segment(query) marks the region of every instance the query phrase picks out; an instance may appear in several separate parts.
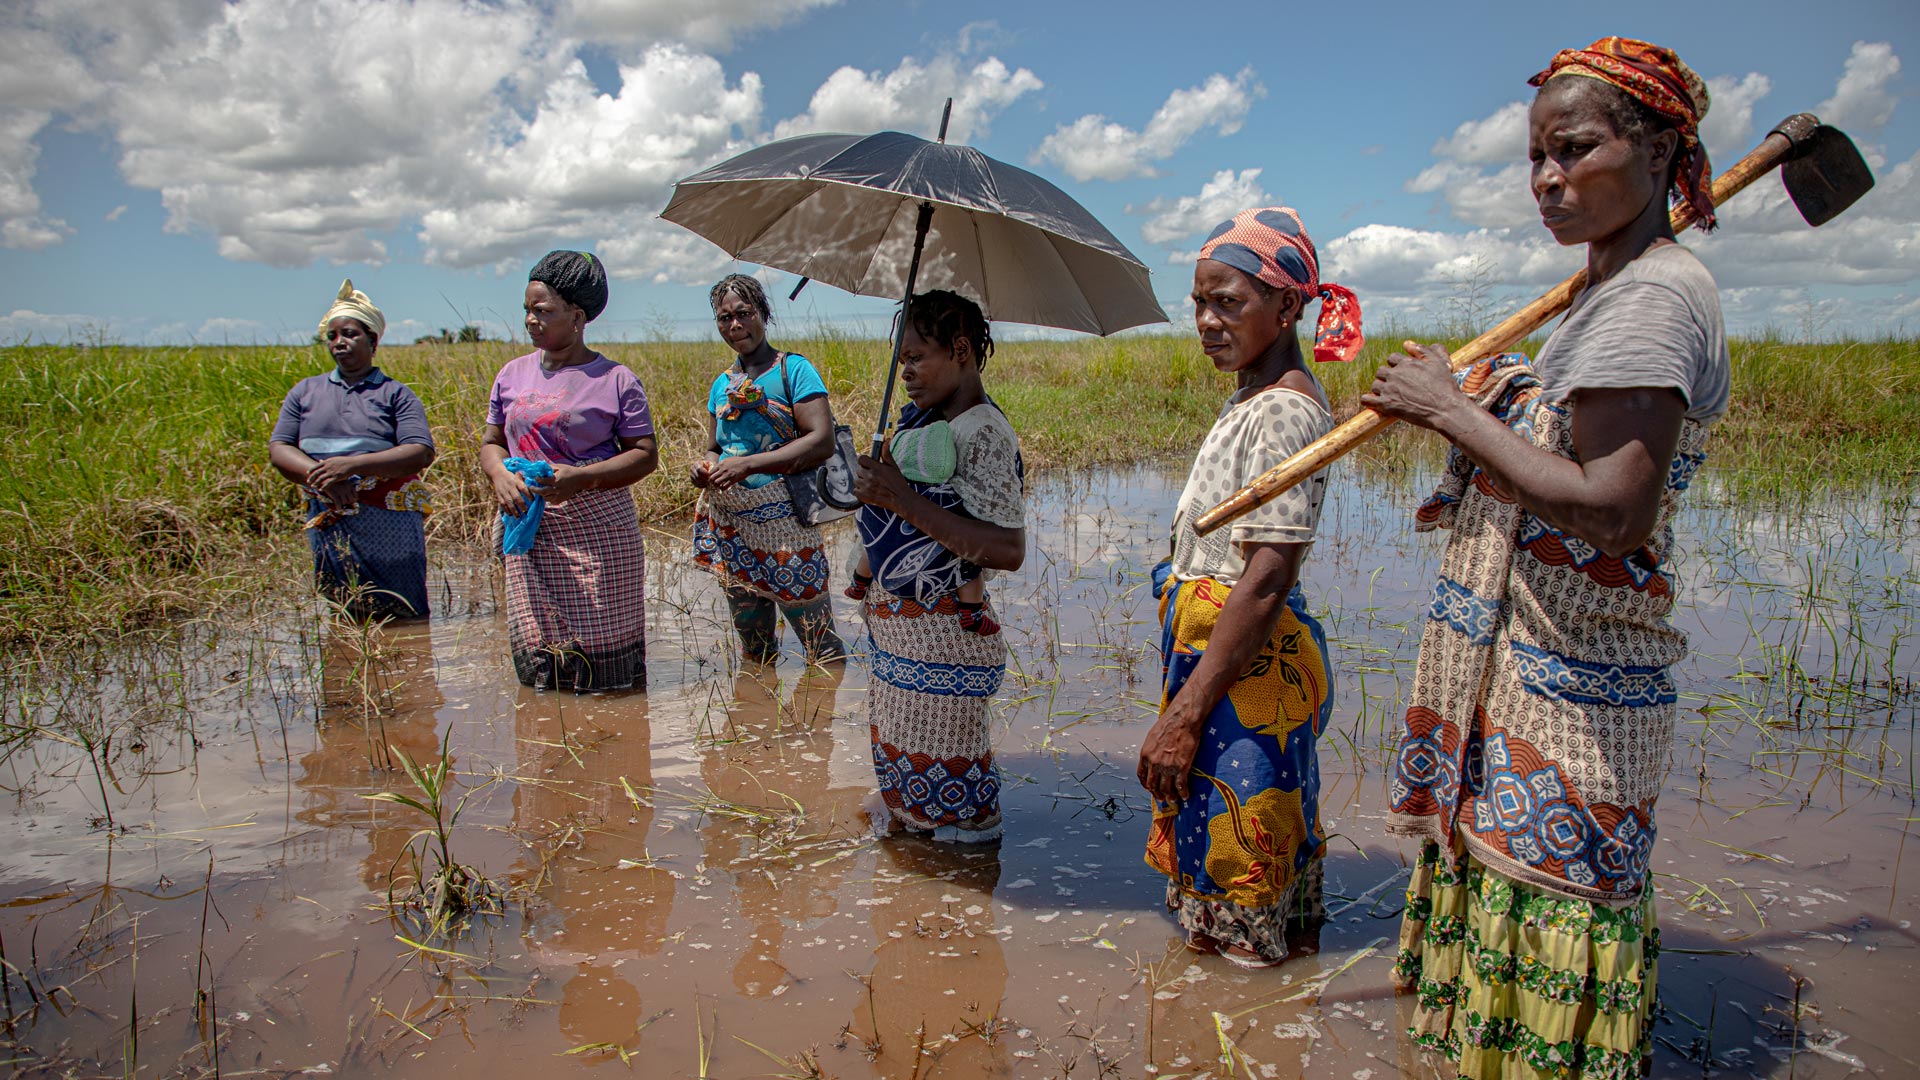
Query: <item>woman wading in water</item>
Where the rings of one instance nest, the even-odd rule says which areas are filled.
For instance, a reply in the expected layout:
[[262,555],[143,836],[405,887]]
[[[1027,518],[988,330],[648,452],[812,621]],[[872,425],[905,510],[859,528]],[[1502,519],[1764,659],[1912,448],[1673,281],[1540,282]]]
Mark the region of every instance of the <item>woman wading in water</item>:
[[1170,559],[1155,571],[1163,628],[1164,686],[1160,717],[1146,735],[1137,776],[1156,802],[1146,861],[1168,877],[1166,901],[1192,948],[1249,968],[1275,965],[1297,949],[1313,947],[1321,914],[1323,835],[1318,812],[1317,740],[1331,712],[1331,673],[1322,629],[1308,613],[1298,579],[1315,534],[1327,483],[1324,472],[1205,538],[1193,531],[1194,519],[1332,428],[1326,396],[1303,358],[1296,329],[1306,303],[1323,299],[1313,353],[1316,360],[1351,360],[1362,346],[1359,303],[1349,290],[1320,281],[1316,250],[1295,210],[1276,207],[1244,211],[1214,229],[1194,267],[1192,299],[1201,346],[1218,370],[1234,376],[1236,388],[1203,442],[1177,506]]
[[1727,408],[1730,368],[1717,290],[1706,268],[1675,240],[1668,221],[1670,195],[1714,222],[1698,125],[1709,103],[1703,82],[1669,50],[1631,39],[1609,38],[1558,54],[1537,76],[1529,123],[1531,186],[1544,225],[1562,245],[1586,244],[1589,282],[1531,366],[1518,355],[1484,360],[1455,381],[1442,348],[1413,346],[1388,360],[1362,402],[1384,414],[1439,432],[1455,446],[1439,492],[1418,512],[1418,527],[1452,529],[1435,589],[1390,787],[1390,829],[1423,840],[1408,896],[1395,979],[1418,996],[1411,1033],[1416,1042],[1454,1061],[1461,1077],[1639,1078],[1648,1066],[1658,941],[1648,867],[1655,838],[1654,810],[1675,719],[1676,692],[1669,668],[1686,654],[1686,637],[1672,626],[1671,521],[1703,458],[1709,427]]
[[830,569],[821,528],[800,523],[783,476],[807,472],[833,454],[832,418],[826,386],[807,357],[775,349],[766,338],[772,310],[759,280],[733,273],[712,287],[710,301],[718,331],[737,357],[728,370],[715,378],[707,398],[708,444],[704,457],[690,468],[689,481],[703,492],[693,534],[696,565],[719,576],[745,656],[758,663],[778,659],[778,620],[783,614],[812,662],[843,660],[846,650],[836,631],[828,592]]

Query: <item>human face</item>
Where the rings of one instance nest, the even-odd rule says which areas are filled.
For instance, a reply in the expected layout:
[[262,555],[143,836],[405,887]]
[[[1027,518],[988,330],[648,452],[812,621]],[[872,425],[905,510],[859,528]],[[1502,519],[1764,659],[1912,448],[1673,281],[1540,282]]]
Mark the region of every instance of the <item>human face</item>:
[[766,325],[756,306],[735,292],[727,292],[715,308],[716,327],[721,336],[738,355],[747,356],[757,351],[766,340]]
[[970,347],[965,338],[956,338],[953,348],[943,347],[936,341],[922,337],[910,323],[905,329],[901,354],[900,377],[903,388],[914,405],[922,409],[936,409],[954,397],[974,368],[970,358]]
[[544,351],[557,351],[566,349],[579,341],[585,326],[584,311],[564,300],[544,282],[529,281],[524,296],[525,326],[531,344]]
[[1192,298],[1195,309],[1195,324],[1205,353],[1219,372],[1236,374],[1249,371],[1265,360],[1283,333],[1292,333],[1299,306],[1298,290],[1283,288],[1263,292],[1252,277],[1232,266],[1210,259],[1201,259],[1195,265]]
[[1668,131],[1639,144],[1616,131],[1604,108],[1605,85],[1583,77],[1560,77],[1547,82],[1531,106],[1529,130],[1530,185],[1544,225],[1562,246],[1607,241],[1637,221],[1657,198],[1663,211],[1668,165],[1677,136]]
[[326,344],[342,378],[351,381],[358,380],[371,370],[378,342],[370,330],[358,320],[349,316],[338,316],[329,321],[325,336]]

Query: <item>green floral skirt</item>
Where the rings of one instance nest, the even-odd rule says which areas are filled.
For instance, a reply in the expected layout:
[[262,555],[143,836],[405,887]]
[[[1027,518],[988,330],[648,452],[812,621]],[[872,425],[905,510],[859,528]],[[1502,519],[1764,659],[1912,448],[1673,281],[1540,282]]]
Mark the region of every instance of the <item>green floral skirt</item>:
[[1658,938],[1652,889],[1623,909],[1568,898],[1513,881],[1467,854],[1444,858],[1437,844],[1425,842],[1411,880],[1394,976],[1399,989],[1418,993],[1410,1035],[1415,1045],[1444,1055],[1457,1066],[1459,1077],[1484,1080],[1550,1077],[1568,1080],[1639,1080],[1650,1052]]

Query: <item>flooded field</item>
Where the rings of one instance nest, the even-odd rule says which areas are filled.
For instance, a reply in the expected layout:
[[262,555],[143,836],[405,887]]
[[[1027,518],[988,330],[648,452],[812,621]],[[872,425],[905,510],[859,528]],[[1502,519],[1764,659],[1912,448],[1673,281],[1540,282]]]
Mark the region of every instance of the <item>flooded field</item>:
[[[179,647],[54,660],[3,687],[0,931],[6,1020],[0,1057],[20,1076],[519,1076],[570,1073],[659,1077],[1383,1077],[1424,1072],[1399,1033],[1409,1008],[1387,982],[1411,845],[1384,836],[1385,767],[1441,541],[1411,533],[1406,478],[1380,482],[1340,469],[1305,586],[1335,646],[1337,708],[1321,749],[1329,911],[1318,954],[1256,973],[1185,953],[1161,907],[1163,884],[1140,860],[1149,817],[1132,765],[1158,693],[1157,627],[1145,572],[1160,556],[1180,477],[1155,468],[1041,482],[1031,494],[1028,568],[993,585],[1013,654],[995,731],[1008,833],[984,853],[871,837],[858,807],[870,788],[863,664],[810,672],[790,650],[776,669],[739,666],[716,588],[688,567],[684,538],[650,533],[649,693],[581,697],[525,692],[514,681],[488,567],[446,566],[431,625],[365,633],[309,616],[261,628],[215,627]],[[1920,1072],[1911,996],[1920,983],[1920,879],[1904,852],[1916,822],[1916,714],[1920,709],[1920,508],[1911,492],[1838,496],[1788,508],[1744,506],[1706,475],[1682,524],[1679,625],[1693,637],[1655,854],[1663,939],[1655,1075],[1910,1076]],[[389,909],[444,855],[486,877],[485,913],[451,934]],[[421,809],[364,796],[389,791],[430,803],[399,762],[440,763],[451,762],[442,836]],[[834,532],[839,568],[852,536]]]

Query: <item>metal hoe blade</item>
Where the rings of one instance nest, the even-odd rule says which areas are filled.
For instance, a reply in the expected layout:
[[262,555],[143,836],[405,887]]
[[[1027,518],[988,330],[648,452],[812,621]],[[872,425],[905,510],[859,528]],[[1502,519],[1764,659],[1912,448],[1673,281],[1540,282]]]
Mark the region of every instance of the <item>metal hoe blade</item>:
[[1875,185],[1868,166],[1849,137],[1837,129],[1820,123],[1809,114],[1800,114],[1779,125],[1775,132],[1787,137],[1793,144],[1790,156],[1782,168],[1783,183],[1796,208],[1810,226],[1820,226],[1842,213]]

